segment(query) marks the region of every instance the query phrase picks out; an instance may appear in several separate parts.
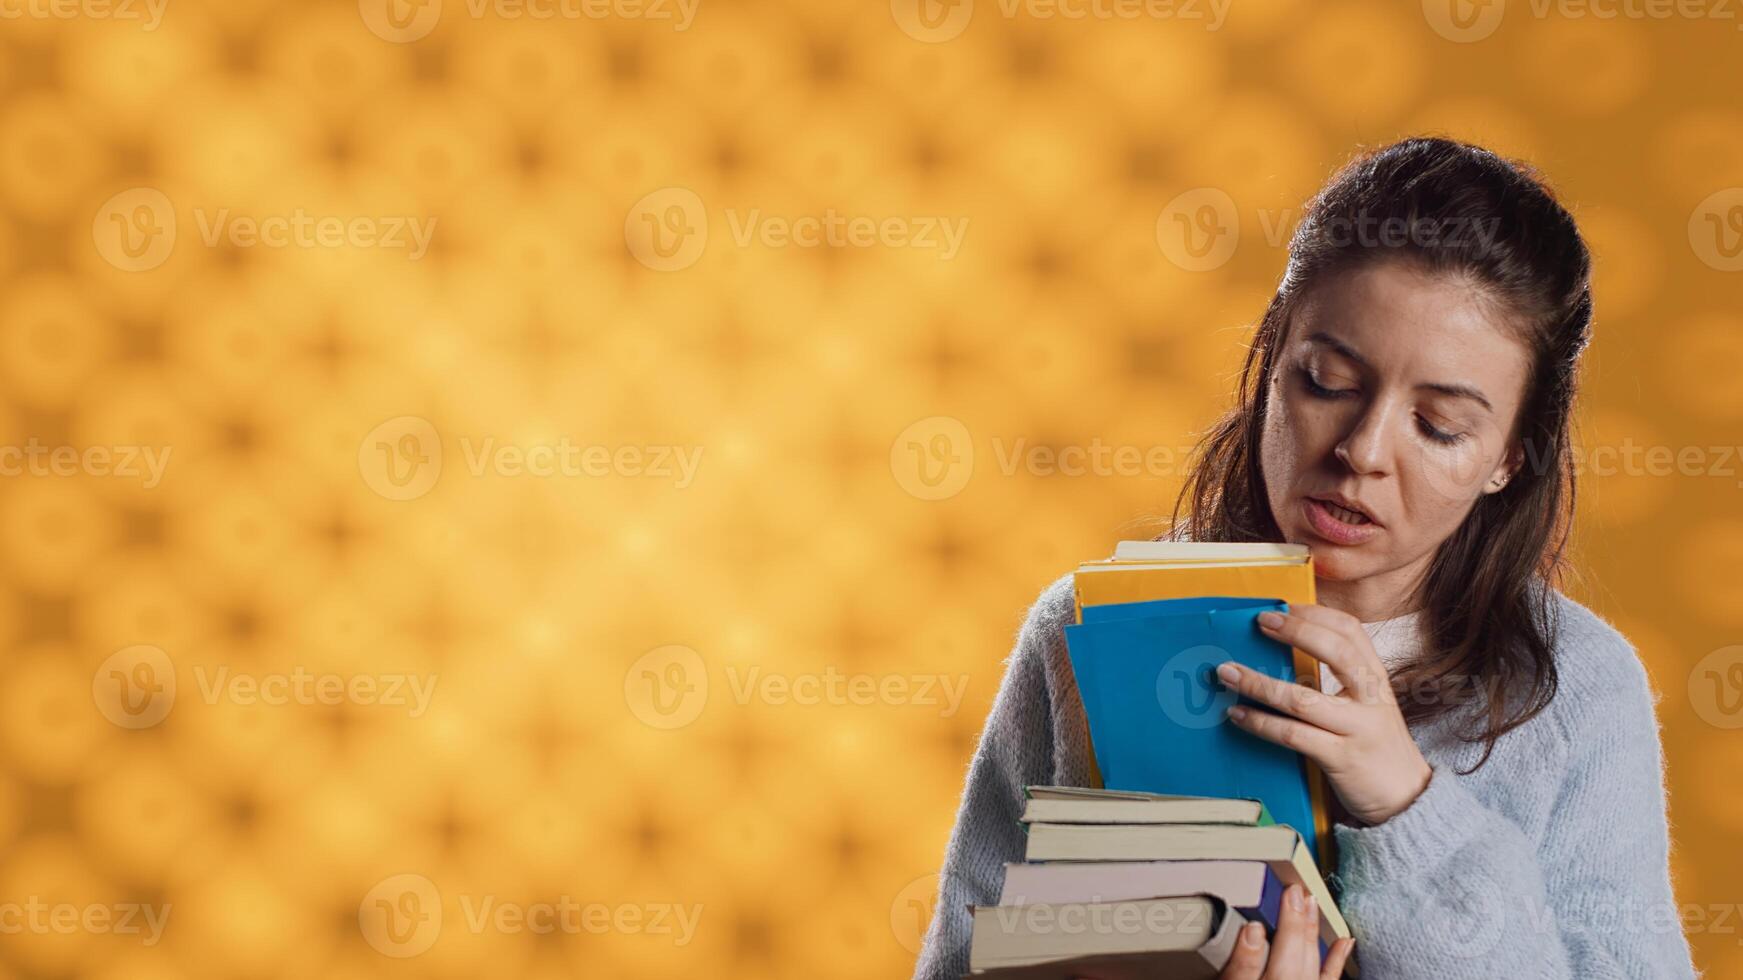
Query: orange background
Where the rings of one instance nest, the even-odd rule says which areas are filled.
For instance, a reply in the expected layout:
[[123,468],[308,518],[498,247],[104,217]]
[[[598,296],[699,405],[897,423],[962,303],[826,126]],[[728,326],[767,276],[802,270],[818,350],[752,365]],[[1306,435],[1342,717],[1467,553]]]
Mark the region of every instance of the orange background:
[[[0,33],[0,447],[150,447],[169,454],[158,480],[84,454],[70,475],[42,465],[0,478],[0,906],[170,907],[159,942],[96,927],[0,935],[0,977],[549,976],[892,977],[910,970],[969,755],[1024,609],[1045,583],[1167,510],[1191,436],[1225,405],[1242,342],[1273,289],[1296,208],[1356,145],[1438,130],[1537,162],[1576,214],[1597,252],[1598,328],[1587,375],[1578,595],[1634,637],[1663,696],[1678,892],[1704,970],[1741,974],[1735,774],[1743,764],[1743,555],[1739,290],[1743,157],[1735,17],[1599,17],[1573,7],[1235,0],[1213,24],[1209,7],[1089,8],[1085,18],[1046,17],[1047,3],[743,3],[702,0],[687,24],[624,0],[600,17],[513,18],[506,4],[170,0],[152,25],[91,0],[65,18],[16,1]],[[603,906],[612,926],[536,932],[476,913],[489,907]],[[214,677],[270,683],[302,674],[345,686],[343,698],[263,701]],[[273,247],[252,241],[250,223],[299,215],[344,226]],[[538,477],[501,447],[577,449],[568,470]],[[357,685],[432,677],[422,713]],[[865,233],[810,246],[786,240],[832,215]],[[651,928],[659,908],[700,910],[688,939]],[[1045,450],[1129,450],[1062,473]],[[427,250],[385,244],[397,219],[424,222]],[[1666,468],[1648,447],[1700,456]],[[653,458],[694,460],[689,477]]]

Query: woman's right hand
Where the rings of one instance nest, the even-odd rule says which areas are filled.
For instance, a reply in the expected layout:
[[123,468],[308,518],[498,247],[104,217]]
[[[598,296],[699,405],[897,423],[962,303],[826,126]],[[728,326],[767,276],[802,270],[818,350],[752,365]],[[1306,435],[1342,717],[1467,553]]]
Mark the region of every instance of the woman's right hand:
[[1267,944],[1263,924],[1251,921],[1241,929],[1234,952],[1221,973],[1221,980],[1338,980],[1354,945],[1353,938],[1342,938],[1331,946],[1325,964],[1320,963],[1318,938],[1320,912],[1316,903],[1301,884],[1292,884],[1285,892],[1274,942]]

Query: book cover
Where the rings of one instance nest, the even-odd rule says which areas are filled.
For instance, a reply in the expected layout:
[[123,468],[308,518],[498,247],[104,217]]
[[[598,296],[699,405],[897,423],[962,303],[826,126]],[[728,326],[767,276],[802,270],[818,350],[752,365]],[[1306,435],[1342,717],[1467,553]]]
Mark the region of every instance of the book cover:
[[1183,599],[1084,607],[1082,623],[1065,627],[1068,650],[1089,723],[1092,749],[1105,788],[1261,800],[1276,821],[1294,828],[1318,855],[1320,830],[1308,775],[1298,753],[1245,732],[1227,719],[1226,709],[1242,699],[1214,679],[1215,666],[1229,659],[1279,680],[1295,681],[1294,656],[1289,647],[1263,636],[1255,623],[1260,611],[1287,609],[1283,603],[1264,599],[1196,597]]
[[[1260,543],[1204,543],[1147,540],[1119,542],[1113,558],[1081,563],[1074,577],[1077,623],[1083,623],[1086,609],[1169,599],[1186,599],[1221,596],[1271,599],[1290,604],[1313,604],[1316,600],[1311,552],[1303,545]],[[1322,870],[1336,869],[1337,859],[1329,812],[1331,788],[1317,764],[1304,756],[1298,756],[1312,803],[1315,856]],[[1319,662],[1304,652],[1294,651],[1295,681],[1318,689],[1320,685]],[[1090,781],[1093,786],[1106,786],[1094,748],[1093,731],[1084,733],[1091,743]]]

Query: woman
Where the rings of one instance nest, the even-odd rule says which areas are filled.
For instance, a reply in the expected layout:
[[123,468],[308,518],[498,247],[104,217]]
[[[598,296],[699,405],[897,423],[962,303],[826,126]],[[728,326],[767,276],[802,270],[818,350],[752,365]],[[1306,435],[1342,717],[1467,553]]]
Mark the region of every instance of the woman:
[[[1322,661],[1323,691],[1233,671],[1223,682],[1275,710],[1230,712],[1235,725],[1316,759],[1334,787],[1340,905],[1353,929],[1364,979],[1694,977],[1669,878],[1664,786],[1652,691],[1632,647],[1602,620],[1554,589],[1574,496],[1570,425],[1578,362],[1593,320],[1589,254],[1571,217],[1528,171],[1479,148],[1443,139],[1409,139],[1356,159],[1321,189],[1291,241],[1289,265],[1249,349],[1235,408],[1207,436],[1176,509],[1176,529],[1198,541],[1298,541],[1312,549],[1321,604],[1270,617],[1261,628]],[[1074,615],[1069,575],[1045,589],[1022,629],[969,771],[917,977],[954,979],[966,971],[970,905],[995,903],[1005,862],[1023,859],[1019,811],[1024,785],[1088,783],[1084,717],[1060,630]],[[1274,944],[1249,925],[1224,978],[1302,980],[1338,975],[1352,948],[1343,940],[1320,963],[1313,903],[1288,903]]]

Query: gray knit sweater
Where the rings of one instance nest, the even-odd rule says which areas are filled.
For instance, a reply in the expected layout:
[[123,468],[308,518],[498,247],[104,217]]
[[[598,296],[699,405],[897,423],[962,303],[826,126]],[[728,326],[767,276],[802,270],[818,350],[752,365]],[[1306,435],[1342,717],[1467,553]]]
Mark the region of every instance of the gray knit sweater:
[[[1627,640],[1583,606],[1558,594],[1560,689],[1548,709],[1499,740],[1489,761],[1471,775],[1457,775],[1480,758],[1481,747],[1454,738],[1455,719],[1444,719],[1414,728],[1412,735],[1435,771],[1426,790],[1406,811],[1375,827],[1336,826],[1342,908],[1353,932],[1364,980],[1577,978],[1581,980],[1634,980],[1696,977],[1669,878],[1665,789],[1655,699],[1642,665]],[[1075,617],[1071,575],[1049,584],[1026,616],[967,775],[966,786],[944,859],[938,900],[917,967],[918,980],[954,980],[966,973],[970,926],[967,905],[996,903],[1006,862],[1023,860],[1024,836],[1018,821],[1025,784],[1088,785],[1084,717],[1061,630]]]

